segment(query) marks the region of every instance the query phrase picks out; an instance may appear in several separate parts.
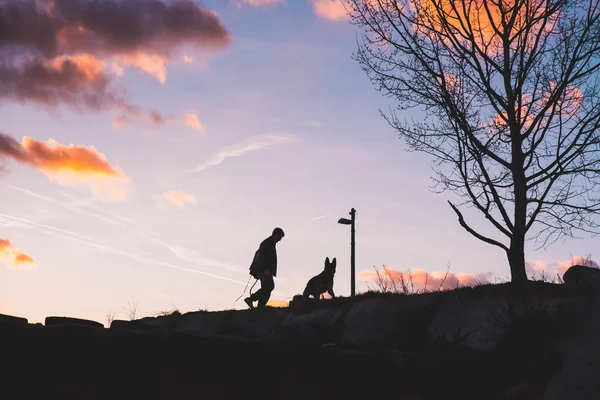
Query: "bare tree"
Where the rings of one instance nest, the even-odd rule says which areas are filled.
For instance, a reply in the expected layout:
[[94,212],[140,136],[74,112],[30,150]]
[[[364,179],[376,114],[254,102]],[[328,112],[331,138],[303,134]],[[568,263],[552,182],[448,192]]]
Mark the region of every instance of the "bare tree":
[[[580,232],[596,234],[599,226],[596,220],[600,207],[600,83],[598,74],[600,59],[600,1],[591,0],[347,0],[353,23],[364,29],[355,57],[378,90],[398,101],[398,108],[382,115],[406,142],[410,150],[425,152],[434,158],[434,187],[439,193],[450,190],[466,200],[456,205],[448,201],[463,228],[477,238],[506,251],[513,283],[527,281],[525,265],[525,240],[534,240],[540,248]],[[495,233],[483,235],[468,224],[459,208],[465,204],[473,205],[495,229]],[[398,112],[419,107],[425,117],[400,120]]]

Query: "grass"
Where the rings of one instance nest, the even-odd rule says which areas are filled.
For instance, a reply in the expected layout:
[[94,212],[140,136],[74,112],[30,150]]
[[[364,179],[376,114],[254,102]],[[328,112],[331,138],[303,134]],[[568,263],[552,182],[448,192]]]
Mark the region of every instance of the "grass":
[[[511,284],[508,277],[502,278],[494,277],[490,274],[484,274],[466,284],[461,283],[451,271],[449,263],[442,277],[425,272],[422,280],[422,274],[409,270],[405,272],[394,270],[385,265],[381,267],[373,267],[375,275],[372,286],[367,285],[368,290],[357,294],[354,298],[347,297],[325,298],[321,300],[303,299],[300,306],[292,300],[290,305],[277,304],[268,308],[293,308],[307,311],[327,307],[345,307],[366,298],[379,298],[421,295],[437,295],[443,297],[447,295],[465,295],[477,298],[484,296],[550,297],[561,297],[567,295],[563,285],[563,280],[559,274],[553,275],[543,271],[528,271],[529,282],[525,286],[525,290],[519,290]],[[144,317],[140,312],[137,301],[131,301],[123,308],[127,319],[132,320]],[[161,317],[178,316],[182,314],[176,306],[162,310],[150,314],[150,316]],[[571,256],[571,266],[576,264],[575,260],[578,259],[577,264],[593,267],[595,264],[590,253],[584,258]],[[107,315],[108,327],[115,318],[115,312],[111,310]],[[208,308],[204,307],[197,310],[199,312],[208,312]]]

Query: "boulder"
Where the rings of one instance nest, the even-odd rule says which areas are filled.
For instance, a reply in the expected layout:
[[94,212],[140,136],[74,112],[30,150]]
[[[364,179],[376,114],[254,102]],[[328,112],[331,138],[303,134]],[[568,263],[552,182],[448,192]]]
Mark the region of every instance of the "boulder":
[[67,317],[60,317],[53,316],[49,317],[46,317],[44,326],[48,327],[57,326],[82,326],[100,328],[104,329],[104,325],[100,323],[95,321],[75,318]]
[[5,323],[13,323],[24,324],[28,324],[28,320],[25,318],[17,317],[8,315],[0,314],[0,324]]
[[403,329],[406,329],[407,309],[398,307],[398,303],[389,298],[370,298],[358,302],[353,305],[345,316],[343,333],[341,339],[342,345],[363,347],[362,346],[384,345],[389,344],[399,338],[402,334]]
[[589,295],[600,294],[600,269],[580,265],[576,265],[569,268],[563,275],[563,280],[573,294],[580,295]]
[[279,339],[293,339],[303,343],[308,343],[318,345],[322,345],[334,342],[340,335],[340,329],[342,326],[345,310],[341,308],[320,308],[309,312],[287,313],[280,324],[274,336]]
[[110,329],[122,330],[139,331],[145,331],[158,329],[158,327],[141,321],[114,320],[110,323]]
[[233,310],[223,312],[196,313],[199,315],[187,315],[182,328],[201,332],[206,335],[222,335],[249,338],[263,338],[271,334],[281,322],[286,312],[284,309],[267,307],[263,309],[237,311]]
[[433,341],[440,341],[460,345],[479,350],[490,350],[494,348],[504,339],[505,335],[510,329],[511,321],[508,311],[509,305],[505,298],[488,298],[476,299],[458,295],[446,300],[437,310],[429,328],[429,338]]

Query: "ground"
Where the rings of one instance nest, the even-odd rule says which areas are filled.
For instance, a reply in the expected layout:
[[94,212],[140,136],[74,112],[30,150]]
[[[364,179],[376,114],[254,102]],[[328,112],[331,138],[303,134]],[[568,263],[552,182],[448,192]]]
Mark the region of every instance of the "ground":
[[[445,343],[431,343],[411,349],[375,349],[368,351],[357,351],[331,344],[317,345],[282,339],[275,340],[266,338],[251,340],[229,337],[209,337],[170,330],[157,330],[144,332],[90,327],[62,326],[49,327],[6,322],[0,324],[0,352],[3,361],[2,390],[7,399],[59,399],[64,400],[99,399],[238,399],[245,398],[270,399],[440,399],[541,399],[548,381],[562,368],[560,358],[554,351],[526,333],[515,329],[515,336],[492,351],[485,352]],[[470,296],[506,295],[507,286],[473,290],[461,292]],[[539,286],[538,291],[562,293],[562,288]],[[340,299],[333,301],[341,304],[349,300]],[[455,296],[461,291],[442,295]]]

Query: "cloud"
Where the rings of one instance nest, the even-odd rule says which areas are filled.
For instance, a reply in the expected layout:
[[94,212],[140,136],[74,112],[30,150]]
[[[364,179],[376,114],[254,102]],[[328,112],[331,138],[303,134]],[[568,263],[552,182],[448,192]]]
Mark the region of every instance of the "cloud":
[[189,205],[193,205],[197,203],[197,200],[191,195],[182,191],[170,191],[154,196],[158,207],[162,209],[169,208],[169,206],[174,206],[183,209]]
[[104,200],[123,200],[128,194],[132,181],[116,166],[111,165],[104,154],[100,153],[92,146],[62,145],[51,139],[45,143],[37,141],[29,137],[23,137],[21,144],[10,136],[0,133],[0,160],[5,157],[11,158],[18,162],[32,166],[42,172],[51,180],[63,186],[84,185],[90,188],[94,195]]
[[255,151],[276,145],[287,141],[291,139],[289,136],[277,135],[265,135],[254,138],[245,143],[220,151],[208,158],[208,160],[196,166],[191,172],[199,172],[211,167],[222,164],[227,158],[236,157]]
[[244,5],[246,5],[254,7],[258,7],[271,6],[281,4],[285,4],[285,0],[237,0],[234,2],[237,8],[241,8]]
[[318,17],[331,21],[336,22],[346,22],[349,18],[347,8],[349,5],[347,1],[339,0],[311,0],[313,11]]
[[204,9],[190,0],[182,0],[166,3],[159,0],[98,1],[80,0],[7,0],[0,3],[0,25],[4,27],[0,34],[0,42],[7,47],[51,57],[63,54],[90,53],[106,56],[135,54],[139,52],[152,55],[169,56],[173,50],[184,44],[188,44],[202,47],[222,49],[230,45],[231,36],[214,11]]
[[321,216],[320,216],[312,218],[311,221],[315,221],[327,218],[327,216],[325,215]]
[[182,58],[183,62],[187,64],[194,64],[195,62],[194,58],[193,57],[186,54],[184,54]]
[[78,111],[89,110],[94,112],[116,107],[127,109],[128,105],[121,93],[111,85],[110,78],[102,72],[107,63],[88,54],[75,56],[62,56],[48,60],[38,57],[27,60],[17,67],[4,64],[0,67],[0,99],[7,99],[25,103],[34,103],[53,108],[63,104]]
[[[430,273],[420,269],[416,269],[404,272],[385,267],[379,271],[384,280],[390,283],[394,283],[399,290],[403,281],[407,284],[409,292],[414,287],[414,291],[431,290],[449,290],[454,289],[459,286],[472,286],[483,283],[489,283],[489,277],[485,274],[476,274],[462,273],[456,274],[449,272],[436,272]],[[359,279],[366,281],[378,281],[378,276],[376,271],[367,270],[358,272]]]
[[138,107],[129,107],[118,114],[113,121],[113,127],[120,128],[132,122],[145,120],[155,126],[160,126],[177,119],[174,115],[164,116],[159,110],[153,110],[145,111]]
[[116,57],[119,66],[123,65],[127,67],[135,67],[157,79],[160,83],[165,84],[167,75],[167,58],[163,56],[146,54],[141,52],[137,52],[132,54],[120,55]]
[[203,126],[200,121],[197,115],[192,113],[185,115],[185,124],[193,128],[198,130],[202,130]]
[[552,280],[556,277],[562,277],[566,270],[575,265],[580,265],[589,266],[595,268],[600,268],[600,266],[596,261],[591,259],[591,258],[579,256],[573,256],[568,260],[549,263],[543,260],[536,260],[533,262],[525,262],[529,278],[535,278],[545,277],[550,280]]
[[0,238],[0,262],[3,262],[15,268],[19,267],[25,264],[35,264],[35,263],[32,257],[18,249],[6,238]]
[[116,76],[122,76],[125,68],[136,68],[154,77],[161,83],[166,82],[167,64],[179,49],[189,46],[205,49],[223,50],[231,44],[231,36],[215,12],[201,7],[190,0],[180,0],[166,3],[159,0],[98,1],[82,0],[5,0],[0,2],[0,56],[3,60],[0,70],[0,100],[37,103],[47,107],[56,107],[63,104],[78,110],[99,111],[117,107],[121,113],[141,112],[125,101],[125,91],[114,85],[113,79],[104,71],[111,71]]

